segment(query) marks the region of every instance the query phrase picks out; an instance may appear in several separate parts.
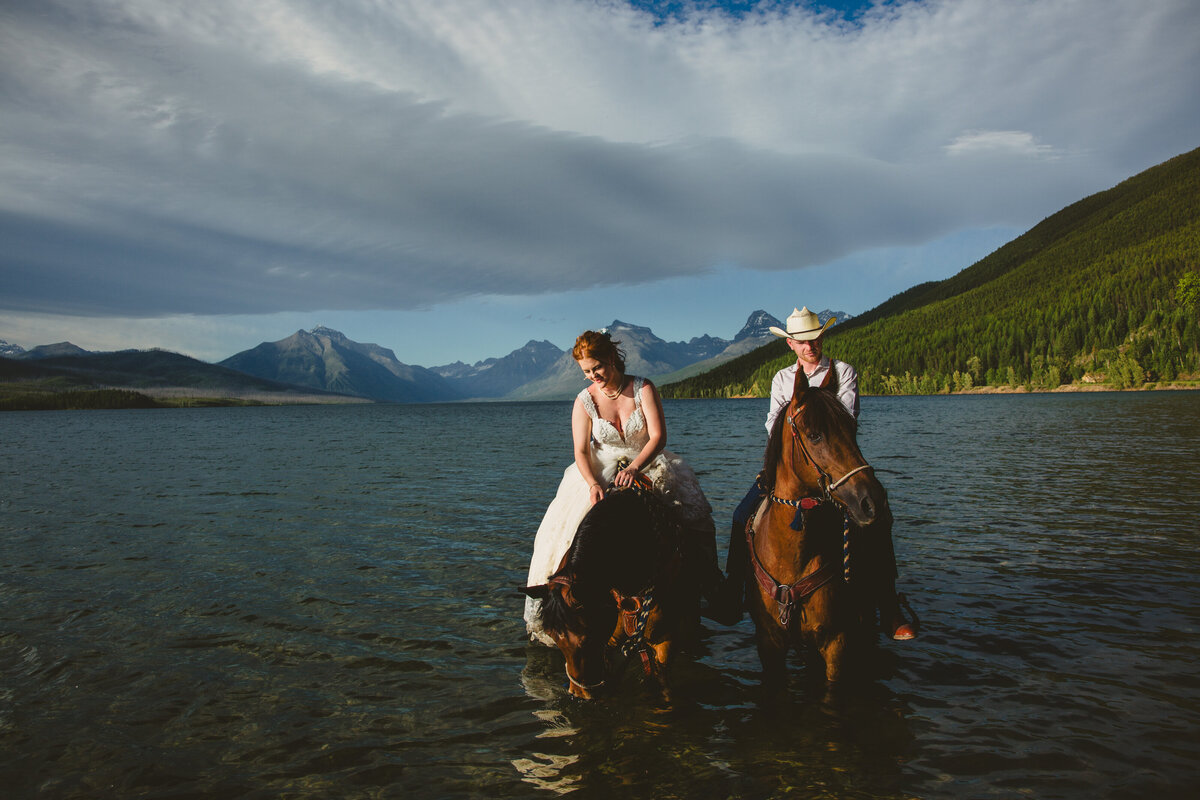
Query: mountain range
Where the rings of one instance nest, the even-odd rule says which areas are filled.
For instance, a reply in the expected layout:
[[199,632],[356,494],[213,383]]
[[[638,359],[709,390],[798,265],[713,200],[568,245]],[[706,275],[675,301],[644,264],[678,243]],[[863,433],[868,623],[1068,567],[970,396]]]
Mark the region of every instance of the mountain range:
[[[615,320],[605,329],[624,351],[627,372],[660,381],[674,379],[681,371],[701,363],[723,363],[748,350],[753,350],[775,337],[769,333],[768,326],[783,324],[766,312],[754,311],[732,341],[707,335],[694,338],[687,342],[668,342],[656,336],[651,329]],[[551,367],[534,379],[509,391],[505,397],[515,400],[559,399],[572,397],[585,385],[585,381],[569,350],[561,352]]]
[[392,403],[426,402],[459,398],[460,394],[438,374],[423,367],[407,365],[399,361],[392,350],[373,344],[353,342],[341,332],[320,326],[308,331],[299,331],[282,340],[262,344],[224,360],[219,365],[250,375],[278,382]]
[[293,402],[318,396],[335,396],[329,392],[268,380],[164,350],[101,352],[88,352],[67,342],[25,351],[16,346],[0,347],[0,377],[0,381],[13,390],[39,393],[116,387],[161,395],[185,391],[210,397],[243,397],[254,395],[268,400]]
[[[320,326],[233,355],[214,365],[162,350],[92,353],[67,342],[36,347],[28,351],[0,340],[0,381],[59,380],[71,386],[127,387],[146,390],[188,386],[232,393],[326,393],[393,403],[429,402],[474,399],[543,400],[571,398],[585,383],[572,355],[547,341],[532,341],[503,357],[483,360],[470,365],[460,362],[429,368],[401,363],[392,350],[373,344],[355,342],[339,331]],[[775,339],[767,328],[783,324],[765,311],[754,311],[732,340],[706,335],[683,342],[667,342],[647,328],[615,320],[606,329],[625,351],[627,371],[657,380],[675,379],[719,365]],[[847,317],[846,313],[826,311],[819,316]]]
[[[546,341],[532,341],[503,357],[487,359],[469,366],[461,361],[430,368],[402,364],[392,351],[374,344],[355,343],[340,332],[320,327],[236,354],[220,364],[261,378],[387,402],[421,402],[474,399],[545,400],[571,398],[585,383],[571,354]],[[752,313],[733,341],[707,335],[684,342],[668,342],[655,335],[651,329],[616,320],[605,329],[622,345],[628,372],[653,378],[673,373],[700,362],[722,363],[773,338],[766,328],[782,323],[762,310]]]

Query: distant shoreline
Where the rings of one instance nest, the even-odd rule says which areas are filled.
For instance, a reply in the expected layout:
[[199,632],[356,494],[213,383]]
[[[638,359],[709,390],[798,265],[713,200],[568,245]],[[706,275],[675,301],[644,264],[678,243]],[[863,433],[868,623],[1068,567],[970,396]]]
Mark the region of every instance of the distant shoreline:
[[[0,411],[106,410],[306,405],[336,405],[373,404],[377,402],[367,398],[323,394],[232,393],[228,395],[216,394],[179,387],[132,390],[114,388],[54,391],[12,391],[6,392],[0,384]],[[1116,388],[1106,384],[1067,384],[1051,389],[1036,389],[1008,386],[982,386],[960,391],[925,394],[887,395],[863,393],[866,397],[909,397],[1076,393],[1200,390],[1200,381],[1149,382],[1140,387]],[[765,400],[765,396],[745,394],[722,398],[669,398],[675,400],[712,400],[716,399]],[[542,402],[538,401],[506,401],[502,398],[482,398],[475,400],[457,402]]]
[[1028,389],[1024,387],[998,386],[983,386],[951,393],[949,394],[1029,394],[1052,393],[1123,392],[1159,391],[1168,390],[1193,390],[1200,389],[1200,382],[1148,382],[1138,387],[1117,388],[1106,384],[1066,384],[1050,389]]
[[[1135,392],[1181,390],[1200,390],[1200,381],[1191,381],[1183,382],[1173,381],[1171,382],[1150,382],[1138,387],[1117,388],[1107,384],[1066,384],[1050,389],[1004,386],[979,386],[964,390],[923,394],[881,394],[861,393],[864,397],[903,397],[1020,394],[1083,393],[1106,392]],[[674,398],[677,399],[767,399],[766,396],[747,394],[731,396],[727,398]]]
[[163,387],[131,389],[122,387],[71,388],[54,390],[40,385],[0,384],[0,411],[117,410],[304,405],[340,405],[370,403],[375,402],[365,398],[315,393],[311,394],[259,392],[238,392],[222,393],[218,391],[180,387]]

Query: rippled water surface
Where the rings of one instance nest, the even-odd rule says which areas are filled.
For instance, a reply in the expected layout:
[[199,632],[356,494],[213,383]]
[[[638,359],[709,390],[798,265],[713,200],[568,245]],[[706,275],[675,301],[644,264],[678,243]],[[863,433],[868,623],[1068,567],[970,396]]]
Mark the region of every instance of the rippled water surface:
[[[782,694],[761,690],[750,621],[726,629],[707,622],[700,649],[676,663],[676,704],[663,708],[630,671],[617,698],[587,705],[568,697],[558,652],[524,644],[519,595],[535,528],[570,456],[569,403],[9,413],[0,416],[0,782],[9,797],[532,797],[567,791],[579,797],[1080,798],[1188,797],[1200,782],[1200,393],[864,398],[860,442],[891,494],[902,581],[925,626],[914,643],[880,642],[874,681],[830,692],[797,662]],[[671,446],[692,462],[715,507],[722,553],[732,510],[759,469],[765,401],[667,401]]]

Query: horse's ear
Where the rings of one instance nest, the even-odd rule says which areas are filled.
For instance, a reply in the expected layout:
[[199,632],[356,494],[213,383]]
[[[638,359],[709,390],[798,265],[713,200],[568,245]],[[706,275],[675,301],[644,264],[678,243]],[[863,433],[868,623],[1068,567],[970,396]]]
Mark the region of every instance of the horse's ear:
[[530,597],[538,600],[545,601],[549,594],[549,584],[540,584],[542,585],[519,587],[521,592]]
[[801,365],[797,364],[797,367],[793,390],[793,397],[798,397],[803,392],[808,389],[810,385],[804,369]]

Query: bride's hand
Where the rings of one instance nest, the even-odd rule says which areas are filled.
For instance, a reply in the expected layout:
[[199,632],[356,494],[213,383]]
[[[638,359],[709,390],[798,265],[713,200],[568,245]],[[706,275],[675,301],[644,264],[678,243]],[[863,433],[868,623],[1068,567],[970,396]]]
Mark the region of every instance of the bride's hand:
[[627,467],[617,473],[614,479],[614,483],[621,488],[627,488],[634,485],[638,471],[632,467]]
[[592,505],[594,505],[604,498],[604,492],[599,483],[592,483],[589,489],[589,498]]

